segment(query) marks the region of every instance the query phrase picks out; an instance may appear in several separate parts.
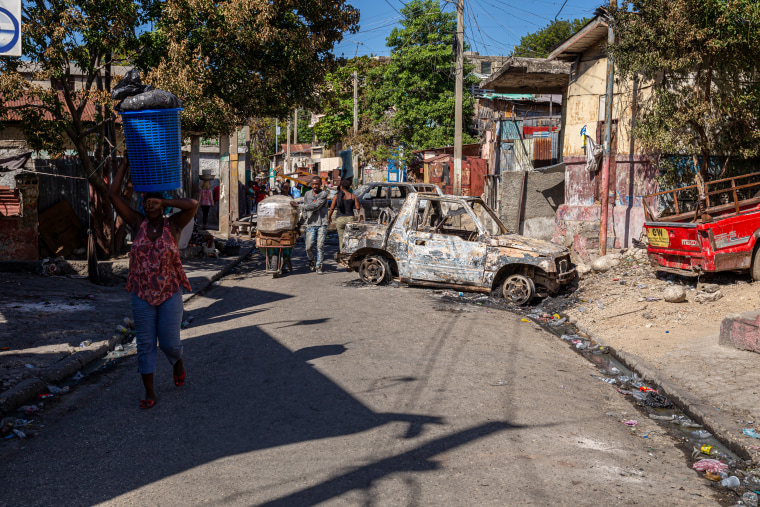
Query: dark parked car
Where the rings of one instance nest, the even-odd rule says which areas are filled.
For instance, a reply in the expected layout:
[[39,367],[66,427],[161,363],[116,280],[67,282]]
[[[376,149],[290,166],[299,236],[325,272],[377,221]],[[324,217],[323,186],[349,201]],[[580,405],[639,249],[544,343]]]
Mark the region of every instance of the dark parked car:
[[414,192],[430,192],[442,195],[441,190],[435,184],[396,182],[373,182],[359,186],[355,192],[358,198],[360,206],[364,211],[365,220],[374,220],[378,218],[382,209],[389,208],[397,212],[399,212],[407,196]]

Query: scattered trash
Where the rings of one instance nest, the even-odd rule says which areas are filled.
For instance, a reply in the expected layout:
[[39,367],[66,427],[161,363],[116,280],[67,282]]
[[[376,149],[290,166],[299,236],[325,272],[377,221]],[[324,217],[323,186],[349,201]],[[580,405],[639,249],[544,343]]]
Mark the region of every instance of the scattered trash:
[[17,409],[27,415],[30,415],[38,412],[39,411],[39,407],[35,405],[29,405],[25,406],[22,406]]
[[604,309],[604,305],[602,304],[601,300],[597,300],[596,303],[599,309],[603,310]]
[[636,426],[638,425],[638,421],[636,420],[629,420],[624,422],[624,424],[628,426]]
[[609,384],[616,384],[616,379],[608,378],[595,375],[590,375],[594,378],[598,380],[600,380]]
[[191,323],[187,320],[183,320],[181,324],[181,329],[183,329],[187,328],[190,324]]
[[0,347],[0,350],[4,351],[9,350],[10,350],[10,347],[6,346],[7,347]]
[[526,318],[522,318],[521,321],[522,322],[530,323],[531,322],[530,320]]
[[37,399],[46,399],[54,397],[54,395],[50,393],[44,393],[46,394],[41,394],[37,396]]
[[92,340],[88,340],[90,339],[80,342],[79,347],[80,348],[85,348],[92,344]]
[[35,367],[31,364],[27,364],[29,363],[25,364],[25,367],[28,369],[34,369]]
[[494,386],[507,386],[508,384],[506,380],[501,379],[499,380],[498,380],[494,383],[490,385]]
[[661,300],[661,298],[654,296],[650,296],[646,298],[647,303],[648,302],[652,302],[659,301]]
[[84,376],[81,371],[79,371],[71,378],[76,381],[76,380],[80,380],[85,377]]
[[732,489],[736,488],[740,486],[741,482],[738,477],[734,476],[731,476],[721,481],[721,485],[724,487]]
[[705,430],[696,430],[691,433],[691,435],[700,440],[705,439],[712,437],[711,433]]
[[560,320],[550,322],[550,325],[553,326],[557,326],[561,325],[565,323],[567,319],[563,317],[564,318],[558,319]]
[[702,459],[693,464],[693,469],[700,471],[705,471],[713,473],[718,474],[727,470],[728,469],[728,465],[718,460],[714,459]]
[[742,496],[742,501],[746,507],[758,507],[758,495],[754,492],[745,492]]
[[648,285],[644,284],[640,284],[636,286],[636,289],[644,289],[648,288]]
[[218,286],[220,285],[220,281],[216,281],[211,284],[214,286]]
[[66,387],[62,388],[52,385],[48,385],[47,388],[50,393],[59,395],[63,394],[68,393],[70,389],[69,386],[64,386]]
[[12,429],[13,432],[18,438],[22,439],[26,438],[26,434],[20,430],[16,429]]
[[742,431],[744,435],[745,435],[749,436],[753,438],[760,439],[760,433],[759,433],[753,429],[743,429]]

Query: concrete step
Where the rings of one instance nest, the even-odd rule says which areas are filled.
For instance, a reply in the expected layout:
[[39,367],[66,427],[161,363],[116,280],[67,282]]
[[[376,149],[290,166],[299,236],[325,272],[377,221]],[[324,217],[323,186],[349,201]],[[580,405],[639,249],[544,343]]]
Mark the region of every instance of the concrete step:
[[729,346],[742,350],[760,353],[760,311],[751,311],[738,314],[730,314],[725,317],[721,324],[719,344]]

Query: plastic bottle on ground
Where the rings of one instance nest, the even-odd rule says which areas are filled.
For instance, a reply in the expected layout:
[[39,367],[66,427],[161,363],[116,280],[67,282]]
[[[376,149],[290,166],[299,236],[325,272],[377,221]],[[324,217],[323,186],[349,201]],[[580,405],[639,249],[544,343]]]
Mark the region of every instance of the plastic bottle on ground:
[[736,488],[740,486],[740,480],[735,476],[731,476],[721,481],[721,485],[724,487],[734,489],[732,488]]

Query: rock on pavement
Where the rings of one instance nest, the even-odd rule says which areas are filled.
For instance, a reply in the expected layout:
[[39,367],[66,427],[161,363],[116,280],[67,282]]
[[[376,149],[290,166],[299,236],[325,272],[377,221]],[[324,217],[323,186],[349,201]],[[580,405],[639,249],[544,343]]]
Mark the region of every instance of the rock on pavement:
[[674,303],[678,303],[682,302],[686,300],[686,293],[685,289],[681,286],[677,285],[666,287],[663,297],[666,302]]
[[722,298],[723,296],[722,292],[718,290],[718,291],[711,293],[700,292],[694,297],[694,301],[698,303],[714,302]]
[[621,258],[620,254],[609,254],[594,260],[591,264],[591,269],[598,272],[605,272],[619,264]]

